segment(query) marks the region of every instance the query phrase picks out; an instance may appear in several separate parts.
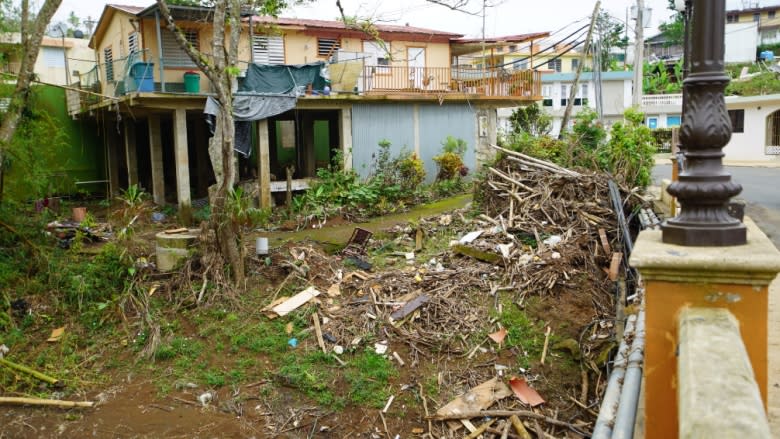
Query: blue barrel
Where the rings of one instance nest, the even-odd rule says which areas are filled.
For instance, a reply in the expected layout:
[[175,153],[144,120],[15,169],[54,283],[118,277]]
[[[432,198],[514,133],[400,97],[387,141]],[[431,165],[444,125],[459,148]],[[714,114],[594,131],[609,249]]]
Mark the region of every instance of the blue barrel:
[[153,72],[154,64],[145,62],[136,62],[131,66],[130,75],[134,80],[137,92],[154,92],[154,76]]

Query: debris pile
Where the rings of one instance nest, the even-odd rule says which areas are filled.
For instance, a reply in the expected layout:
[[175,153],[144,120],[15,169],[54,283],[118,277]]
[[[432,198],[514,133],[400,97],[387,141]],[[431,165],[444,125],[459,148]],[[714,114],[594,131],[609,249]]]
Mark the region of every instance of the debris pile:
[[607,175],[577,172],[515,152],[499,148],[504,156],[488,170],[488,176],[479,184],[475,197],[486,212],[480,218],[491,223],[496,233],[476,241],[470,246],[502,257],[506,270],[508,284],[523,294],[542,295],[582,288],[587,282],[588,288],[581,291],[591,293],[600,312],[609,313],[615,308],[609,300],[611,283],[604,271],[612,259],[612,246],[608,238],[617,236],[617,220],[611,207]]

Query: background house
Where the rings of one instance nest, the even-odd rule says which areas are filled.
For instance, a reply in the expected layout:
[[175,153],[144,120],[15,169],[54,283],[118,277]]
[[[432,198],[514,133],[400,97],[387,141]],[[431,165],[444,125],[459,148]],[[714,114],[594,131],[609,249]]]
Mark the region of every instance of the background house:
[[[609,126],[616,121],[622,120],[624,111],[631,107],[633,88],[633,71],[615,71],[613,72],[601,72],[602,114],[605,124]],[[557,136],[561,129],[562,118],[566,107],[569,94],[574,82],[575,73],[547,73],[542,76],[542,100],[541,104],[544,111],[553,117],[551,135]],[[572,109],[572,117],[584,108],[597,110],[596,97],[597,90],[593,72],[582,72]],[[499,112],[499,123],[502,129],[508,132],[511,128],[509,120],[513,108],[501,108]],[[569,124],[574,124],[571,118]]]
[[780,10],[780,6],[769,6],[767,7],[757,7],[738,10],[730,10],[726,12],[727,16],[727,24],[734,23],[756,23],[758,27],[759,41],[761,45],[780,43],[780,16],[777,11]]
[[[390,141],[392,153],[406,147],[423,159],[430,179],[436,174],[432,157],[440,152],[442,142],[449,134],[467,141],[466,165],[473,169],[483,155],[490,155],[488,144],[496,142],[496,108],[540,100],[539,73],[516,69],[495,68],[480,70],[452,67],[457,57],[473,51],[473,46],[460,35],[406,26],[375,26],[381,41],[336,21],[287,19],[254,16],[243,18],[239,44],[239,59],[243,74],[238,94],[243,98],[292,102],[288,110],[249,122],[250,154],[239,159],[240,179],[258,182],[261,202],[267,204],[273,191],[285,191],[285,168],[294,165],[294,188],[305,188],[309,179],[341,152],[344,166],[367,172],[380,141]],[[81,119],[95,119],[111,128],[105,136],[111,192],[136,182],[151,190],[157,203],[175,202],[185,207],[194,198],[204,198],[214,180],[207,149],[208,132],[203,113],[209,86],[163,24],[157,4],[144,9],[107,5],[90,42],[100,62],[81,78],[82,99],[73,114]],[[209,51],[213,32],[208,22],[209,8],[171,6],[172,14],[191,45]],[[523,42],[536,36],[517,37]],[[296,81],[284,85],[292,77]]]

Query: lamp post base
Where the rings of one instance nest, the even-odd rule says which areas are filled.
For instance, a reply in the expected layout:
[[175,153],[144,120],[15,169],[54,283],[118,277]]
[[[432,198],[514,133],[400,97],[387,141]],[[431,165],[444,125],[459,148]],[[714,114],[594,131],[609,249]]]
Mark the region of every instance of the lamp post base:
[[746,228],[744,224],[737,221],[732,225],[716,224],[708,226],[700,224],[687,224],[675,221],[672,219],[664,222],[661,227],[663,232],[662,239],[663,243],[687,246],[709,247],[720,246],[729,246],[742,245],[746,244]]

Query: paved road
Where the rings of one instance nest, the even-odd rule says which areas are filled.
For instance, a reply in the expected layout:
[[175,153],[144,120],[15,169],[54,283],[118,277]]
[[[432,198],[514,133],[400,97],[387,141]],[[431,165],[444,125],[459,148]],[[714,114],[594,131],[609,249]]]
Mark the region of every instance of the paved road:
[[[780,168],[744,167],[732,167],[725,167],[732,174],[732,178],[743,186],[743,192],[737,197],[747,202],[746,212],[768,236],[774,243],[776,247],[780,248]],[[661,178],[671,178],[671,165],[656,165],[653,170],[653,180],[655,184],[660,186]]]

